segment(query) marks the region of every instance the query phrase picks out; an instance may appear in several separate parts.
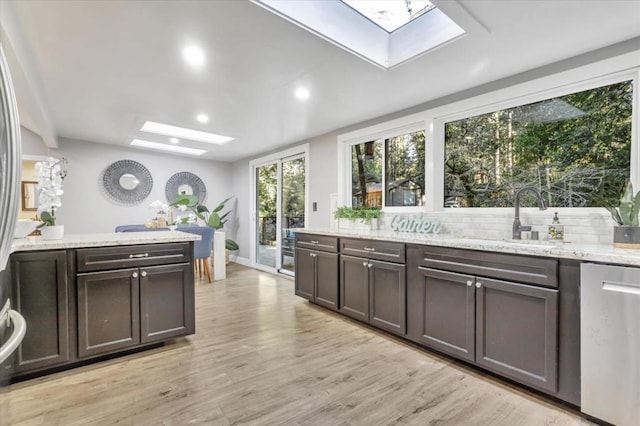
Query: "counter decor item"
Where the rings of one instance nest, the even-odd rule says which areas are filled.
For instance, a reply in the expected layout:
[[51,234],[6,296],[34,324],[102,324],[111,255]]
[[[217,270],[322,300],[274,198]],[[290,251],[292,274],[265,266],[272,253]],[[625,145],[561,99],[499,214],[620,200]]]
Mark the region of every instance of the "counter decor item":
[[640,201],[640,190],[634,196],[633,186],[629,180],[621,197],[617,207],[609,206],[605,206],[618,226],[614,227],[614,239],[613,246],[621,248],[640,249],[640,230],[639,223]]
[[67,172],[61,167],[68,162],[65,158],[58,159],[54,158],[48,158],[47,160],[35,163],[35,168],[38,172],[39,204],[38,211],[42,223],[37,227],[41,229],[41,234],[43,239],[62,239],[64,232],[64,225],[56,225],[56,219],[55,212],[57,208],[61,207],[61,197],[64,192],[62,188]]
[[170,210],[169,206],[165,203],[161,202],[160,200],[156,200],[149,205],[149,209],[156,211],[154,218],[149,221],[144,225],[150,228],[163,228],[168,225],[172,224],[173,220],[168,220],[168,215]]
[[365,230],[377,230],[379,227],[379,219],[383,213],[379,208],[365,207],[353,207],[341,206],[334,213],[334,218],[338,220],[338,228],[342,229]]
[[554,212],[554,217],[552,221],[552,224],[548,226],[548,239],[554,241],[562,241],[564,238],[564,225],[561,225],[558,216],[558,212]]

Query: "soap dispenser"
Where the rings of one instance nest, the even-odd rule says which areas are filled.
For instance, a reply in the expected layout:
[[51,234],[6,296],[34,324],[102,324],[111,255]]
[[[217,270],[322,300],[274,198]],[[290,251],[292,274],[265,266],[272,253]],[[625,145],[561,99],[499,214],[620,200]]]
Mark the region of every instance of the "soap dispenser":
[[564,237],[564,226],[560,224],[559,218],[557,212],[555,212],[554,217],[552,221],[552,224],[548,226],[548,239],[551,240],[562,241]]

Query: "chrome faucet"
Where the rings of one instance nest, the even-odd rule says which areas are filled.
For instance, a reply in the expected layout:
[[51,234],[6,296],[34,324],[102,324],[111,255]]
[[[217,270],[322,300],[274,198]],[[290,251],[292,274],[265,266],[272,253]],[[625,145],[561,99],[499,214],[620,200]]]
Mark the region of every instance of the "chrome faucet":
[[546,210],[546,207],[540,191],[534,187],[525,187],[517,191],[515,198],[515,217],[513,223],[512,230],[512,239],[521,239],[521,231],[530,231],[532,226],[525,226],[521,225],[519,216],[520,202],[520,195],[526,191],[530,191],[534,193],[538,199],[539,205],[539,210]]

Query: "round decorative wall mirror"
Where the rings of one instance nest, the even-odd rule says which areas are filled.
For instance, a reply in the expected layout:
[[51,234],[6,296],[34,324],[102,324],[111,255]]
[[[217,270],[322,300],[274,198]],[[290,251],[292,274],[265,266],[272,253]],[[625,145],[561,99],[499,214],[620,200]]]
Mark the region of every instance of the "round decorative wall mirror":
[[174,202],[177,195],[193,195],[197,197],[199,203],[204,203],[206,196],[206,187],[202,180],[195,174],[188,172],[180,172],[171,176],[167,182],[165,189],[165,194],[167,199],[170,203]]
[[136,188],[139,184],[140,182],[133,174],[127,173],[121,176],[119,180],[119,183],[121,187],[127,190],[132,190]]
[[124,204],[137,204],[144,200],[150,193],[153,185],[153,180],[151,174],[147,168],[142,164],[132,160],[119,160],[108,166],[104,172],[102,178],[102,183],[107,195],[114,201]]

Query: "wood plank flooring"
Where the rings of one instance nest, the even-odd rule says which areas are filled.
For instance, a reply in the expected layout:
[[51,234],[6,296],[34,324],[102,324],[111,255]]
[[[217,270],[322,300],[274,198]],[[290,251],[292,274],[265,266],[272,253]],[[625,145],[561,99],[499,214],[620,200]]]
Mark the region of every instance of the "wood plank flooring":
[[210,284],[205,280],[196,282],[196,335],[176,340],[164,347],[0,388],[0,425],[177,425],[196,424],[219,425],[243,424],[260,425],[378,425],[395,424],[424,425],[556,425],[591,424],[576,414],[529,393],[512,387],[441,357],[428,353],[308,303],[293,295],[293,281],[232,264],[227,273],[227,279]]

